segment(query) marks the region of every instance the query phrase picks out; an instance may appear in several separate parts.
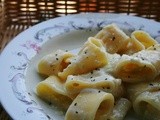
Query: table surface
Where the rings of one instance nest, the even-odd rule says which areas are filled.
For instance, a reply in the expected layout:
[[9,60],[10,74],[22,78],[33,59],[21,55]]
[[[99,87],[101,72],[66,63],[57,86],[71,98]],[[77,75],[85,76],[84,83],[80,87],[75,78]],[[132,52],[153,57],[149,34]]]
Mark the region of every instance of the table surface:
[[9,116],[0,104],[0,120],[9,120],[10,119]]

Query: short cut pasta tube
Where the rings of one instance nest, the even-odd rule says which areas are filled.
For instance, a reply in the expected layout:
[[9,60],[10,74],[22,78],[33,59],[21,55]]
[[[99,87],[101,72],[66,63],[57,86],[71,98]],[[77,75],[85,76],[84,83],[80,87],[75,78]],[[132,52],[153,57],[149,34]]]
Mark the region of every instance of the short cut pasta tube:
[[135,31],[131,34],[131,38],[137,41],[138,41],[145,46],[145,49],[151,46],[158,44],[158,42],[151,37],[147,32],[141,30],[137,30]]
[[69,75],[66,81],[65,86],[67,92],[70,97],[73,98],[79,94],[81,90],[85,89],[86,88],[91,88],[100,89],[106,92],[112,93],[114,97],[121,97],[124,93],[123,87],[122,83],[120,79],[117,79],[110,75],[105,73],[103,70],[104,69],[99,69],[95,70],[87,74],[79,75],[77,76]]
[[100,90],[96,89],[85,89],[80,92],[80,93],[74,100],[67,111],[66,115],[65,116],[65,120],[102,120],[106,119],[113,109],[114,103],[114,98],[112,94],[104,92]]
[[46,101],[50,103],[56,104],[61,107],[65,109],[64,110],[68,109],[68,108],[72,101],[72,99],[68,97],[64,87],[64,83],[62,83],[60,79],[56,76],[52,75],[53,76],[49,76],[48,78],[41,82],[37,84],[36,88],[36,92],[39,97]]
[[127,36],[116,24],[113,24],[105,26],[102,30],[95,35],[95,38],[97,38],[103,41],[103,42],[106,47],[107,52],[112,53],[118,53],[124,49],[128,42],[129,38],[129,36]]
[[62,51],[63,50],[58,50],[53,53],[47,55],[42,58],[38,64],[38,72],[45,75],[49,76],[50,75],[56,75],[60,72],[64,70],[63,69],[67,67],[69,63],[65,62],[66,59],[71,57],[74,56],[74,55],[68,52]]
[[115,67],[115,74],[117,77],[123,79],[121,80],[125,82],[134,83],[144,81],[149,81],[154,79],[157,75],[157,71],[154,65],[150,62],[146,60],[144,60],[141,58],[125,55],[123,55],[121,59]]
[[108,63],[107,56],[105,49],[102,44],[101,41],[92,37],[90,37],[86,43],[84,45],[80,51],[77,56],[67,59],[68,63],[69,61],[70,63],[67,67],[67,68],[63,70],[63,71],[58,74],[59,77],[63,79],[66,79],[68,75],[77,75],[86,73],[91,71],[97,68],[98,68],[102,67]]
[[133,105],[134,111],[142,118],[140,119],[149,120],[159,120],[160,118],[160,79],[158,78],[157,77],[154,81],[144,82],[133,84],[127,84],[126,87],[128,96],[131,101]]
[[131,103],[128,99],[124,98],[121,98],[115,102],[115,105],[112,112],[110,116],[107,120],[124,120],[124,119],[126,115],[130,109],[131,107]]

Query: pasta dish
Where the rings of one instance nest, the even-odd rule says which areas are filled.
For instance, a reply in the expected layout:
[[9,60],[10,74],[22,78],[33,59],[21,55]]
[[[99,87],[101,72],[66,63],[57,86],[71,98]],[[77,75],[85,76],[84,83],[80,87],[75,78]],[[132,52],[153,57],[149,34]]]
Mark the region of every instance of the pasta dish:
[[36,94],[41,98],[46,101],[60,105],[66,112],[65,115],[65,120],[123,120],[127,114],[130,109],[133,109],[140,119],[149,120],[160,120],[160,81],[159,77],[160,73],[160,44],[145,31],[137,30],[128,35],[121,29],[115,24],[109,24],[102,29],[94,36],[89,37],[80,49],[76,55],[69,51],[58,50],[45,56],[39,61],[37,70],[39,74],[47,75],[46,79],[38,83],[36,87]]

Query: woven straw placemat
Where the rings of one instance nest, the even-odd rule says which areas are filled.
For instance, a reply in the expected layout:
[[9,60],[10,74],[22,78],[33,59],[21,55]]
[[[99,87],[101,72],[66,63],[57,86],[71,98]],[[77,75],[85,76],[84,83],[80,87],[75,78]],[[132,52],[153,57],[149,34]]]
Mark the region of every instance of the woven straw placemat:
[[3,109],[1,105],[0,106],[0,120],[10,120],[10,117],[9,116],[4,109]]

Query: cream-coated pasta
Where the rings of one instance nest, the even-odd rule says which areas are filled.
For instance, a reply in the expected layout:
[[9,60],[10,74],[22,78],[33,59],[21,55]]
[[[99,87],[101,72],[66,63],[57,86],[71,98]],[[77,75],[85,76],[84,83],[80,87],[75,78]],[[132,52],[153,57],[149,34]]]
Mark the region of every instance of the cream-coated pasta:
[[151,46],[158,44],[158,42],[151,37],[147,32],[140,30],[136,30],[138,31],[134,31],[131,35],[131,38],[135,40],[140,42],[140,43],[144,45],[145,49]]
[[132,56],[124,55],[123,55],[121,59],[115,67],[115,76],[119,77],[120,78],[124,81],[126,82],[133,83],[143,81],[147,81],[152,80],[156,77],[157,73],[155,66],[150,62],[146,60],[144,60],[141,58]]
[[115,105],[108,119],[106,120],[124,120],[125,117],[127,113],[130,109],[131,107],[131,103],[128,99],[124,98],[122,98],[118,99],[115,103]]
[[62,50],[58,50],[53,53],[47,55],[42,58],[38,64],[38,73],[46,75],[48,77],[43,81],[39,82],[36,87],[36,94],[44,100],[60,106],[66,111],[65,120],[124,120],[132,105],[134,111],[141,119],[146,120],[160,120],[160,50],[160,44],[151,37],[150,34],[144,31],[136,30],[129,35],[129,36],[121,29],[115,24],[111,24],[106,26],[93,37],[89,37],[77,54],[73,54]]
[[120,54],[124,54],[131,55],[135,53],[145,49],[145,47],[142,43],[137,40],[133,38],[130,38],[127,45],[126,46],[123,50],[123,51],[120,52]]
[[48,76],[53,74],[56,75],[64,69],[69,63],[65,61],[68,58],[73,57],[73,54],[72,54],[68,52],[66,52],[62,50],[58,50],[54,52],[45,56],[39,61],[38,66],[38,72],[40,73]]
[[103,46],[100,40],[98,39],[96,39],[92,37],[90,37],[86,43],[84,45],[77,56],[73,57],[70,58],[65,61],[69,62],[70,62],[70,63],[67,68],[66,68],[61,72],[57,75],[61,78],[64,79],[66,79],[68,75],[70,75],[75,74],[73,75],[83,74],[91,71],[97,68],[98,68],[102,67],[108,63],[107,56],[107,55]]
[[81,90],[85,89],[86,88],[94,88],[99,89],[106,92],[112,93],[116,98],[122,96],[123,94],[123,88],[122,83],[120,79],[117,79],[110,75],[105,73],[106,72],[102,69],[96,69],[96,70],[89,72],[91,73],[76,76],[74,75],[69,75],[65,84],[66,91],[68,92],[69,96],[71,96],[73,98],[79,94]]
[[109,25],[108,25],[105,27],[99,32],[95,35],[95,38],[97,38],[103,41],[104,44],[106,48],[107,52],[112,53],[117,53],[123,50],[126,45],[127,45],[129,38],[130,37],[126,35],[117,25],[113,24]]
[[143,60],[150,62],[156,69],[157,71],[157,75],[159,75],[160,73],[160,51],[154,50],[143,50],[139,52],[134,54],[133,56],[140,58]]
[[65,116],[65,120],[105,120],[111,112],[113,108],[114,104],[114,98],[112,94],[104,92],[100,90],[96,89],[85,89],[80,92],[80,93],[74,100],[67,111]]
[[143,82],[134,84],[126,85],[127,91],[129,98],[132,102],[133,103],[133,107],[136,113],[142,117],[143,119],[148,120],[159,120],[160,118],[160,87],[160,81],[159,77],[154,80],[155,81]]
[[67,93],[64,87],[64,84],[57,76],[53,75],[51,76],[50,76],[43,81],[37,84],[36,88],[36,92],[38,96],[42,98],[44,100],[50,103],[56,103],[60,106],[66,110],[66,108],[67,110],[72,101],[72,99],[68,97]]

